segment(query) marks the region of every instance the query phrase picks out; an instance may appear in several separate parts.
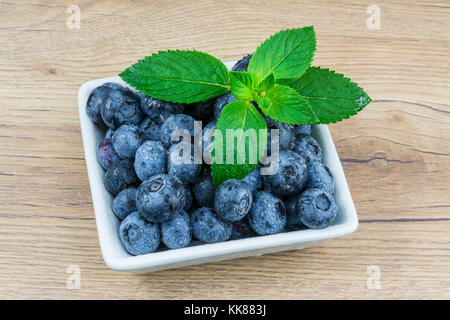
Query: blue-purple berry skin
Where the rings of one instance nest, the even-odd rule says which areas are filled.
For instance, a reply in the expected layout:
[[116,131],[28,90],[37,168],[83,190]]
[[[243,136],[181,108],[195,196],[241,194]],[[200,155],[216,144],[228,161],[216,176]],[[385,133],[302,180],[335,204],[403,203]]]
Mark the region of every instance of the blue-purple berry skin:
[[287,226],[290,230],[295,231],[299,230],[304,229],[306,228],[301,221],[297,211],[297,207],[296,207],[298,199],[299,196],[294,196],[284,200],[287,216]]
[[[194,155],[192,151],[193,149],[192,145],[182,142],[177,144],[172,145],[167,152],[167,172],[171,175],[177,177],[182,183],[186,184],[193,183],[197,179],[200,174],[202,167],[202,165],[198,163],[194,163]],[[186,159],[182,159],[183,153],[183,146],[186,146],[189,150],[191,154]]]
[[148,115],[141,123],[139,127],[142,135],[143,140],[147,140],[160,141],[160,135],[161,127],[165,120],[173,114],[166,112],[158,112],[154,111]]
[[225,106],[232,102],[237,100],[231,92],[217,98],[214,105],[213,109],[213,113],[216,120],[219,119],[221,113]]
[[315,161],[322,162],[322,152],[320,144],[311,136],[298,136],[291,146],[291,150],[292,150],[304,157],[307,163]]
[[127,88],[122,87],[114,90],[110,90],[101,109],[101,115],[104,122],[108,127],[115,129],[124,124],[139,124],[143,118],[143,114],[140,105],[140,100],[137,95]]
[[114,132],[112,140],[113,145],[115,150],[120,158],[124,159],[133,160],[135,157],[136,152],[143,142],[143,140],[138,126],[134,125],[122,125]]
[[119,161],[120,159],[113,147],[111,140],[107,139],[103,139],[99,144],[97,148],[96,155],[98,163],[102,166],[102,168],[106,170],[110,167],[112,163]]
[[334,178],[331,172],[327,166],[322,163],[317,161],[313,161],[308,164],[308,179],[305,186],[307,188],[316,188],[324,190],[334,195],[335,189],[335,183]]
[[182,113],[184,109],[184,105],[182,104],[169,102],[153,98],[142,93],[139,93],[141,107],[144,113],[150,116],[154,113],[160,113],[164,114],[171,113],[171,114]]
[[232,224],[223,220],[219,218],[212,208],[199,208],[192,213],[191,218],[191,222],[193,234],[195,238],[201,241],[208,243],[215,243],[225,241],[229,239],[231,235],[232,231]]
[[293,131],[294,130],[293,125],[288,124],[275,121],[272,127],[274,129],[278,129],[279,131],[279,149],[282,150],[288,150],[294,141],[295,135]]
[[245,56],[240,60],[232,67],[232,71],[237,71],[246,72],[248,68],[249,63],[252,56],[252,54],[249,54]]
[[215,196],[214,207],[216,212],[220,218],[227,221],[234,222],[241,220],[247,215],[251,208],[253,203],[253,198],[252,191],[246,182],[242,180],[230,179],[223,183],[217,188]]
[[112,89],[107,86],[103,85],[93,89],[90,94],[87,102],[85,111],[90,120],[98,124],[103,122],[101,115],[101,111],[105,104],[108,96]]
[[202,139],[198,139],[198,142],[202,144],[201,149],[202,149],[202,153],[203,155],[207,154],[205,152],[208,147],[209,147],[209,154],[208,156],[210,157],[212,141],[215,127],[216,127],[217,121],[218,120],[214,120],[210,122],[202,129]]
[[192,188],[193,192],[196,202],[199,207],[208,207],[212,208],[214,206],[215,192],[216,191],[212,180],[211,171],[204,171],[195,182]]
[[137,195],[136,196],[136,205],[139,212],[142,217],[151,222],[159,223],[164,222],[172,218],[175,214],[175,213],[184,208],[186,200],[186,193],[185,188],[181,182],[175,177],[165,174],[158,174],[146,180],[139,186]]
[[160,140],[167,149],[173,144],[178,142],[183,139],[181,138],[178,140],[172,141],[172,135],[177,129],[182,129],[188,132],[192,138],[194,134],[194,120],[191,116],[183,114],[174,114],[165,120],[161,127],[160,134]]
[[235,240],[247,238],[252,237],[257,235],[250,226],[247,219],[242,219],[242,220],[232,223],[232,233],[230,239],[231,240]]
[[160,230],[158,224],[152,223],[145,220],[140,217],[138,212],[133,212],[122,221],[119,228],[119,237],[125,250],[132,255],[139,255],[154,252],[158,247],[160,243]]
[[194,202],[193,196],[190,185],[185,185],[186,200],[183,209],[184,210],[188,212],[189,212],[190,209],[193,208]]
[[104,140],[105,139],[107,139],[112,140],[112,138],[114,131],[113,129],[109,128],[105,134]]
[[211,118],[211,117],[213,113],[213,107],[216,99],[212,99],[207,101],[186,105],[185,110],[186,113],[190,115],[196,120],[202,121],[206,121]]
[[260,235],[264,235],[275,234],[283,231],[287,224],[286,211],[283,201],[270,193],[263,191],[257,192],[257,194],[252,208],[248,216],[248,220],[250,225],[255,232]]
[[166,161],[166,150],[163,146],[161,142],[157,141],[152,141],[150,140],[145,142],[140,146],[136,152],[135,157],[134,167],[137,175],[141,181],[143,181],[153,176],[158,174],[165,173]]
[[139,182],[139,181],[135,173],[134,167],[132,162],[127,160],[121,160],[111,164],[107,170],[104,179],[105,187],[113,196],[117,195],[121,191],[127,188],[131,187],[135,187]]
[[305,184],[308,176],[307,166],[305,161],[302,156],[290,150],[282,150],[279,154],[278,171],[272,175],[266,175],[263,177],[265,190],[270,192],[277,196],[283,197],[286,196],[291,196],[296,194],[303,190]]
[[312,135],[312,125],[294,125],[294,131],[295,135],[301,136]]
[[129,188],[123,190],[114,198],[112,206],[113,212],[118,218],[122,220],[126,218],[130,214],[137,211],[136,204],[136,200],[137,188]]
[[260,168],[258,167],[255,169],[245,177],[242,180],[246,182],[248,185],[253,194],[254,194],[263,187],[263,179],[260,173]]
[[299,216],[302,223],[309,228],[318,229],[327,227],[331,225],[339,211],[334,197],[332,194],[324,190],[313,188],[311,189],[307,189],[299,196],[297,203],[297,213]]
[[189,216],[186,212],[181,210],[174,215],[171,219],[165,222],[161,223],[161,238],[164,245],[170,249],[174,249],[181,248],[185,247],[189,245],[192,239],[192,230]]

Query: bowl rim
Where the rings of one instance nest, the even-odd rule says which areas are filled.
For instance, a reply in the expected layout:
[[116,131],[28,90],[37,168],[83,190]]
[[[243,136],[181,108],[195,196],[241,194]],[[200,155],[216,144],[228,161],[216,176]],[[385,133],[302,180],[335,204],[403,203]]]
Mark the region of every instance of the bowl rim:
[[[283,247],[290,248],[297,245],[323,241],[347,235],[355,231],[358,226],[358,218],[346,179],[329,130],[326,125],[316,125],[315,128],[323,139],[328,143],[332,153],[337,156],[338,162],[333,173],[337,182],[339,176],[342,191],[347,199],[345,212],[341,212],[345,222],[322,229],[307,229],[295,231],[283,232],[278,234],[254,237],[211,244],[205,244],[189,246],[185,248],[160,251],[137,256],[120,256],[113,251],[118,249],[112,244],[110,231],[105,226],[108,219],[107,214],[113,214],[106,204],[107,196],[105,194],[106,190],[103,183],[103,179],[99,174],[99,167],[103,173],[103,170],[97,162],[95,153],[92,147],[94,143],[94,150],[97,144],[93,139],[96,124],[92,123],[85,113],[85,106],[91,90],[96,87],[106,82],[117,82],[130,88],[117,76],[89,80],[81,85],[78,91],[78,105],[83,144],[98,234],[102,255],[105,262],[111,269],[121,271],[131,271],[148,270],[152,268],[166,269],[170,267],[200,263],[204,260],[215,261],[227,259],[223,257],[232,255],[241,257],[262,254],[272,248],[271,252],[281,251]],[[225,63],[229,69],[235,61]],[[117,229],[115,235],[118,239]]]

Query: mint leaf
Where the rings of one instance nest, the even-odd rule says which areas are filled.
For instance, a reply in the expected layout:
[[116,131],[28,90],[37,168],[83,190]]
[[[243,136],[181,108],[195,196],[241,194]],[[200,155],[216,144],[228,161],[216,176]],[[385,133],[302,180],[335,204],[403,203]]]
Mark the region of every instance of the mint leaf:
[[257,84],[257,79],[251,74],[246,72],[242,72],[230,71],[231,90],[233,94],[237,99],[248,100],[253,100],[254,90]]
[[319,120],[321,124],[334,123],[346,119],[362,110],[371,100],[369,96],[357,85],[343,75],[327,69],[318,67],[311,67],[300,79],[292,80],[281,80],[282,83],[288,85],[294,89],[309,102],[311,108]]
[[307,100],[302,97],[293,89],[287,86],[275,84],[273,88],[266,92],[262,92],[262,95],[257,96],[256,100],[261,110],[268,116],[275,120],[286,123],[293,124],[317,124],[319,121]]
[[248,68],[248,72],[253,73],[257,76],[258,80],[262,81],[271,74],[274,74],[275,79],[282,79],[299,78],[308,68],[313,59],[314,54],[316,47],[316,41],[314,29],[311,25],[310,27],[300,28],[281,31],[273,35],[262,43],[256,50],[251,59]]
[[265,78],[259,85],[257,89],[259,90],[257,91],[267,91],[274,87],[275,82],[273,74],[271,74]]
[[244,177],[254,169],[264,154],[264,150],[267,144],[267,126],[266,122],[256,108],[248,101],[237,100],[227,105],[222,112],[218,120],[214,136],[212,156],[213,157],[212,172],[213,182],[216,187],[228,179],[240,179]]
[[119,76],[127,83],[134,87],[138,90],[154,98],[161,99],[167,101],[182,103],[187,103],[202,102],[226,93],[230,90],[228,70],[222,62],[209,54],[197,51],[170,50],[168,51],[162,51],[147,57],[123,71]]

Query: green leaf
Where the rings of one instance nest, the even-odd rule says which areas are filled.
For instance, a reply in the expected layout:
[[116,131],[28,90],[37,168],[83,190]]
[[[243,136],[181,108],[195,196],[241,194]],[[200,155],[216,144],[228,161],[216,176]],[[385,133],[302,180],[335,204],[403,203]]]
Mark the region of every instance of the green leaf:
[[257,89],[259,90],[257,91],[267,91],[273,88],[275,82],[273,74],[271,74],[265,78],[259,85]]
[[318,67],[311,67],[300,79],[292,80],[283,80],[282,83],[288,85],[294,89],[309,102],[309,104],[317,117],[322,124],[333,123],[346,119],[362,110],[366,105],[372,101],[370,97],[355,83],[343,75],[327,69]]
[[248,68],[248,72],[255,74],[260,82],[273,73],[276,79],[282,79],[299,78],[308,68],[313,59],[314,54],[316,47],[316,40],[313,26],[301,28],[284,30],[273,35],[262,43],[256,50],[251,59]]
[[267,92],[263,92],[263,95],[257,96],[256,100],[261,110],[268,116],[275,120],[286,123],[293,124],[314,124],[319,123],[319,121],[308,102],[308,101],[301,96],[293,89],[287,86],[275,84],[273,88]]
[[257,84],[256,78],[251,74],[246,72],[242,72],[230,71],[231,89],[232,93],[237,99],[248,100],[250,101],[253,100],[254,90]]
[[213,182],[216,187],[228,179],[242,179],[255,168],[262,157],[267,143],[267,126],[266,122],[256,108],[248,101],[237,100],[227,105],[222,112],[218,120],[214,135],[212,157],[213,157],[212,172]]
[[202,52],[196,51],[168,50],[170,51],[162,51],[147,57],[123,71],[120,76],[124,81],[134,87],[138,90],[154,98],[161,99],[167,101],[182,103],[187,103],[202,102],[226,93],[230,90],[228,69],[221,61],[210,55]]

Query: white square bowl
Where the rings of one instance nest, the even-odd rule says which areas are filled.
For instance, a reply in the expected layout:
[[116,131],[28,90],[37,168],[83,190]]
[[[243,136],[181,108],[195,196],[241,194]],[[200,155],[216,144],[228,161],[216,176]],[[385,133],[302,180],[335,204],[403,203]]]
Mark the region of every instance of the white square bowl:
[[[86,161],[101,250],[105,262],[111,269],[121,271],[150,272],[185,266],[250,256],[258,256],[263,254],[286,250],[300,249],[320,245],[331,239],[343,236],[351,233],[357,229],[358,221],[354,205],[336,149],[329,131],[327,125],[315,125],[313,131],[313,135],[321,145],[323,153],[323,163],[327,165],[334,176],[336,184],[335,199],[340,210],[332,225],[324,229],[313,229],[285,232],[273,235],[261,236],[212,244],[205,244],[195,241],[188,247],[174,250],[159,250],[153,253],[136,256],[132,256],[125,251],[119,239],[118,230],[120,222],[112,212],[112,204],[113,198],[106,189],[103,182],[105,172],[96,159],[96,151],[98,143],[104,138],[105,132],[88,118],[85,112],[85,107],[91,91],[106,82],[116,82],[128,87],[119,76],[88,81],[81,86],[78,93],[79,114]],[[228,62],[226,67],[231,68],[235,62]]]

